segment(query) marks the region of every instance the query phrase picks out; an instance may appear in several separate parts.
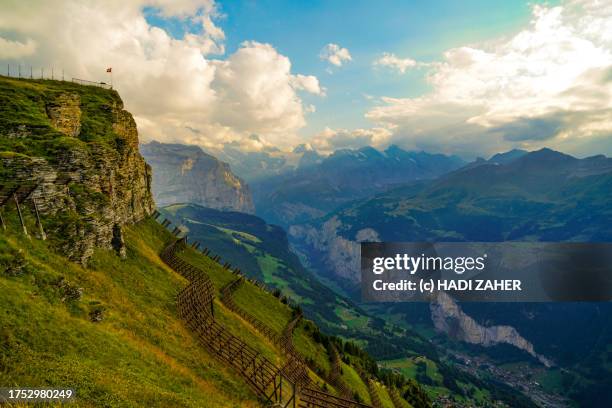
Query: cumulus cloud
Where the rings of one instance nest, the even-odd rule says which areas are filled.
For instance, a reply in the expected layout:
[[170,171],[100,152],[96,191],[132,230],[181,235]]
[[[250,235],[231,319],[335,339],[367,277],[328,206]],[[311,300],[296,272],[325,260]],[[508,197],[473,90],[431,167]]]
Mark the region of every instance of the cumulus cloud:
[[325,128],[322,132],[318,133],[312,140],[311,145],[319,152],[325,154],[329,154],[338,149],[344,149],[348,148],[353,149],[368,146],[381,147],[387,144],[392,132],[386,128],[356,129],[349,130],[347,129],[337,129]]
[[322,49],[319,55],[320,59],[326,61],[335,66],[339,67],[343,65],[344,63],[352,60],[351,54],[347,48],[343,48],[337,44],[329,43]]
[[315,76],[292,75],[290,71],[291,64],[288,58],[278,53],[271,45],[254,42],[244,42],[240,49],[226,60],[216,62],[217,73],[211,87],[216,93],[217,101],[213,115],[218,122],[241,132],[253,132],[258,134],[279,135],[279,137],[288,137],[292,131],[305,125],[303,103],[294,91],[297,89],[307,90],[312,93],[321,94],[321,89]]
[[410,68],[417,66],[417,61],[410,58],[398,58],[395,54],[391,53],[383,53],[383,55],[374,61],[374,66],[381,66],[389,68],[395,70],[400,73],[404,73]]
[[533,5],[532,20],[526,28],[510,37],[451,49],[445,52],[443,61],[432,64],[427,79],[433,88],[431,92],[415,98],[381,98],[382,105],[372,108],[365,116],[394,130],[393,142],[409,147],[421,148],[435,146],[461,153],[472,151],[485,153],[513,146],[536,148],[545,144],[553,147],[573,149],[582,142],[612,134],[612,5],[595,0],[570,1],[556,7]]
[[320,84],[317,77],[312,75],[307,75],[297,74],[292,77],[292,86],[297,89],[306,91],[313,94],[324,96],[326,91],[324,87],[320,86]]
[[[152,139],[193,143],[212,148],[232,140],[245,140],[245,144],[255,148],[259,144],[290,145],[297,141],[296,131],[304,125],[307,109],[300,97],[300,91],[323,96],[324,90],[316,77],[291,73],[291,61],[269,44],[245,42],[232,54],[223,59],[213,59],[212,55],[224,52],[224,31],[214,23],[220,14],[213,0],[114,0],[106,2],[89,2],[70,0],[24,2],[16,0],[0,2],[0,60],[5,63],[62,68],[68,76],[107,82],[105,68],[113,67],[113,80],[128,109],[134,114],[143,140]],[[180,38],[174,38],[161,28],[149,24],[143,10],[152,10],[164,18],[180,19],[188,27],[198,26]],[[248,137],[258,133],[263,141],[257,143]]]

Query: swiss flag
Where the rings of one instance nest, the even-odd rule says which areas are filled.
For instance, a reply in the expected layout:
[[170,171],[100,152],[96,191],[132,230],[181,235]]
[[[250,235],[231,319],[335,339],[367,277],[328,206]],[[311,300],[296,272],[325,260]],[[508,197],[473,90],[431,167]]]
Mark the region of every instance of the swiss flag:
[[107,74],[108,73],[111,73],[112,71],[112,67],[110,67],[106,69]]

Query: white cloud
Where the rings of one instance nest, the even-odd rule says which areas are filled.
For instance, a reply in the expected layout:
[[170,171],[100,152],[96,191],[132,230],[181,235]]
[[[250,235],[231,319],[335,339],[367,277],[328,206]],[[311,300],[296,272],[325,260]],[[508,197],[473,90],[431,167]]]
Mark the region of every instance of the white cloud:
[[[303,104],[298,92],[324,95],[324,90],[315,76],[292,74],[290,60],[276,51],[271,45],[254,42],[244,42],[237,51],[222,60],[211,59],[208,55],[223,52],[225,34],[214,22],[219,15],[213,0],[143,0],[96,2],[69,0],[25,2],[10,0],[0,3],[0,61],[11,63],[64,69],[66,75],[85,79],[107,81],[105,68],[112,66],[114,83],[129,110],[134,114],[143,140],[152,139],[200,144],[206,147],[217,147],[231,140],[249,140],[251,134],[260,134],[262,142],[248,142],[249,146],[272,144],[289,147],[298,140],[295,132],[305,124],[304,113],[311,108]],[[142,11],[147,6],[156,8],[160,16],[177,18],[200,25],[202,33],[188,33],[181,39],[172,38],[165,30],[149,25]]]
[[383,66],[397,71],[402,74],[406,72],[407,69],[417,66],[417,62],[410,58],[398,58],[395,54],[391,53],[383,53],[383,55],[379,58],[374,61],[374,66]]
[[254,42],[245,42],[237,52],[224,61],[215,62],[217,72],[212,88],[216,91],[217,101],[213,114],[215,119],[223,125],[228,126],[240,132],[256,133],[262,135],[275,135],[281,138],[288,138],[293,130],[304,126],[304,106],[294,90],[299,89],[321,95],[321,89],[315,76],[292,75],[290,71],[291,64],[288,58],[279,54],[271,45]]
[[447,50],[442,62],[433,64],[427,78],[432,87],[431,92],[416,98],[382,98],[383,105],[372,108],[365,116],[378,123],[394,129],[393,141],[407,147],[430,148],[437,146],[460,153],[487,152],[517,145],[534,148],[544,145],[571,149],[590,138],[612,134],[612,15],[612,5],[594,0],[568,2],[559,7],[533,6],[531,23],[527,27],[511,37]]
[[392,132],[385,128],[359,129],[336,129],[326,128],[312,139],[311,144],[318,152],[325,154],[329,154],[338,149],[343,149],[348,148],[353,149],[365,146],[383,147],[387,144]]
[[342,66],[344,62],[347,62],[352,60],[349,50],[347,48],[343,48],[337,44],[329,43],[322,49],[319,55],[320,59],[327,61],[335,66],[339,67]]
[[293,76],[291,82],[292,86],[296,89],[303,90],[313,94],[324,96],[326,91],[324,87],[321,87],[317,77],[312,75],[304,75],[298,74]]

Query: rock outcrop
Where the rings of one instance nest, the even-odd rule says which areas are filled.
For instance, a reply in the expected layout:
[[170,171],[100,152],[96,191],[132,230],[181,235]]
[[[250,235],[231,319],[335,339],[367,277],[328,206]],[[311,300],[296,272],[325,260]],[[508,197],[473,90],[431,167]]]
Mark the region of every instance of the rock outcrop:
[[153,169],[153,191],[156,202],[161,206],[179,203],[192,203],[215,209],[236,211],[253,214],[254,207],[250,189],[244,181],[232,173],[229,165],[202,151],[199,147],[177,144],[165,144],[157,142],[151,142],[141,146],[141,152]]
[[486,347],[499,344],[506,344],[511,345],[526,352],[548,367],[552,365],[549,360],[535,352],[534,347],[530,342],[520,335],[514,327],[505,325],[485,326],[481,325],[461,310],[460,306],[447,294],[443,292],[438,292],[435,297],[430,303],[430,308],[432,320],[437,331],[447,334],[451,338],[473,344],[481,345]]
[[[4,138],[0,154],[0,184],[8,187],[23,184],[38,186],[23,204],[26,209],[32,206],[32,198],[36,201],[47,234],[60,251],[71,259],[86,263],[96,248],[115,248],[119,254],[125,255],[122,233],[123,226],[137,222],[152,212],[155,207],[150,189],[151,170],[138,151],[138,136],[136,124],[131,114],[123,109],[122,101],[116,92],[55,81],[46,85],[37,97],[45,103],[33,105],[37,121],[33,123],[12,123],[5,119],[0,120],[0,140]],[[20,97],[20,82],[15,83],[15,92],[9,96],[1,95],[8,103]]]
[[353,284],[358,284],[360,280],[360,242],[377,242],[381,240],[377,232],[371,228],[365,228],[357,231],[353,240],[349,240],[341,235],[340,232],[343,228],[342,222],[336,217],[332,217],[317,228],[309,224],[295,225],[290,226],[288,232],[293,239],[303,242],[309,246],[323,262],[328,269],[337,277],[344,279]]

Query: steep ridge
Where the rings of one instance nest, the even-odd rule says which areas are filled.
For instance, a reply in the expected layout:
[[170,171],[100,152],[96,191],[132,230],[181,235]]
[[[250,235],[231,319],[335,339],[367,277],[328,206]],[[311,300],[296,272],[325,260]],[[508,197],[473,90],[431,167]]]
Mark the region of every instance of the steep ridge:
[[[185,284],[184,279],[166,267],[156,254],[165,247],[170,234],[149,218],[124,229],[126,254],[123,260],[111,250],[97,249],[86,267],[70,261],[50,248],[48,241],[24,236],[14,208],[4,206],[3,213],[6,229],[0,228],[0,302],[0,383],[41,387],[69,386],[75,389],[78,406],[102,406],[197,407],[258,406],[257,397],[240,378],[202,349],[178,318],[172,299]],[[28,230],[35,225],[34,216],[23,213]]]
[[[69,378],[78,389],[84,405],[125,406],[254,406],[256,394],[260,400],[287,405],[343,407],[363,407],[367,405],[304,386],[299,379],[286,378],[306,365],[301,360],[283,357],[281,350],[297,350],[292,344],[293,333],[300,320],[286,315],[280,328],[272,321],[278,345],[272,345],[252,327],[216,300],[221,280],[225,286],[237,277],[216,262],[211,269],[200,269],[181,258],[190,251],[185,240],[178,241],[147,215],[153,210],[147,168],[136,150],[126,148],[126,143],[137,144],[135,126],[128,113],[113,108],[118,96],[113,92],[50,81],[16,81],[32,87],[30,97],[40,102],[52,96],[54,101],[46,105],[46,115],[32,132],[43,129],[43,134],[27,133],[32,129],[16,127],[3,113],[1,124],[14,133],[1,134],[3,158],[8,161],[28,155],[10,149],[31,153],[34,161],[54,163],[53,146],[70,156],[82,147],[87,154],[110,154],[90,168],[87,160],[75,162],[74,174],[50,179],[41,191],[63,186],[66,179],[70,180],[64,201],[75,200],[75,207],[61,206],[54,212],[40,211],[32,194],[39,186],[27,171],[28,165],[0,169],[2,191],[2,233],[0,237],[0,285],[4,294],[0,299],[3,313],[0,328],[0,381],[6,383],[60,386]],[[94,239],[85,257],[74,258],[84,265],[73,264],[59,254],[63,228],[81,223],[89,228],[71,237],[88,241],[90,232],[95,237],[99,214],[90,211],[101,208],[117,211],[111,230],[110,246],[107,238]],[[110,168],[111,178],[99,180],[95,176],[105,175],[107,161],[123,159],[130,165],[124,169]],[[253,286],[245,280],[240,280],[231,296]],[[287,304],[267,293],[267,297],[278,306],[290,310]],[[134,178],[133,183],[112,174],[116,169]],[[61,146],[63,138],[83,138],[72,145]],[[7,177],[24,176],[16,185],[6,183]],[[116,148],[118,153],[129,151],[134,160],[111,153]],[[24,142],[14,143],[17,136],[16,131],[23,131]],[[40,240],[30,240],[28,231],[37,231]],[[235,379],[236,375],[242,375],[251,390]],[[95,190],[108,181],[108,190]],[[194,347],[196,338],[205,348]],[[177,293],[176,310],[171,301]],[[77,96],[64,94],[67,90],[76,92]],[[94,207],[88,200],[101,200]],[[32,207],[23,206],[31,199]],[[176,317],[177,311],[185,326]]]

